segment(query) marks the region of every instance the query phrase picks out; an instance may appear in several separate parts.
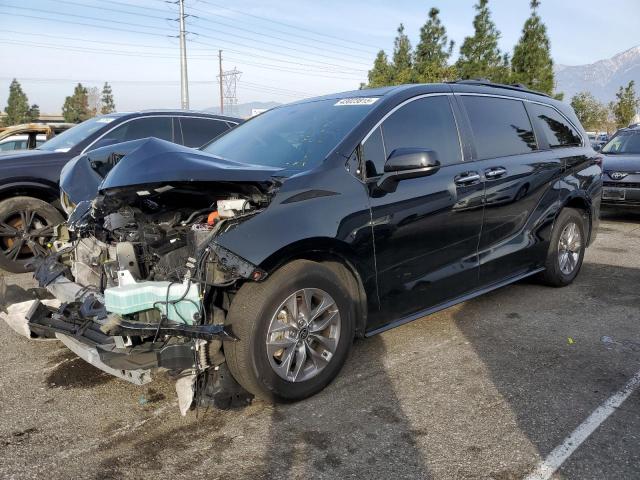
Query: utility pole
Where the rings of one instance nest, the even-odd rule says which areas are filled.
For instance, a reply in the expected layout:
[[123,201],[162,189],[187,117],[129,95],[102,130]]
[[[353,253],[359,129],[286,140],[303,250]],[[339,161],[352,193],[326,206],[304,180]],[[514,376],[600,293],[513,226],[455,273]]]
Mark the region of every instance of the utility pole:
[[223,85],[223,81],[222,58],[222,50],[219,50],[219,83],[220,105],[220,114],[223,115],[224,113],[224,106]]
[[180,11],[179,23],[180,29],[179,42],[180,40],[180,56],[181,78],[181,109],[189,109],[188,77],[187,72],[187,64],[185,30],[184,0],[178,0]]

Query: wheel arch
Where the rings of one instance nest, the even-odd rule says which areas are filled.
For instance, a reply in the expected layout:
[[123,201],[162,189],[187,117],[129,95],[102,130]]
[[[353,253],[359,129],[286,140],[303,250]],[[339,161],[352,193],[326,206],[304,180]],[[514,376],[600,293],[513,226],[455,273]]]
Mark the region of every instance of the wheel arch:
[[18,196],[24,196],[36,198],[49,203],[53,203],[55,207],[59,210],[57,203],[59,200],[59,190],[55,185],[34,181],[18,181],[5,184],[0,187],[0,201],[1,201]]
[[568,197],[563,202],[561,207],[556,214],[556,218],[554,219],[554,223],[561,211],[565,208],[571,208],[582,211],[588,222],[587,229],[587,245],[591,244],[592,237],[593,217],[593,209],[591,200],[587,196],[583,196],[577,192],[575,194]]
[[363,278],[366,278],[365,270],[359,263],[355,252],[346,244],[335,239],[321,237],[305,239],[291,244],[273,253],[259,265],[270,274],[285,264],[300,259],[339,265],[343,267],[347,272],[350,291],[355,308],[356,328],[356,337],[363,337],[366,327],[368,312],[368,297]]

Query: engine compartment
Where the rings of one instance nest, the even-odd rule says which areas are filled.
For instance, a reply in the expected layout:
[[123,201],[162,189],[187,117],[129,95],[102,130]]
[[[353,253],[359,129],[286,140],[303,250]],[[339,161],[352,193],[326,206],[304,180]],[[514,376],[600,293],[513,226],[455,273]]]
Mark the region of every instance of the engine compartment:
[[151,373],[159,369],[169,370],[175,378],[182,414],[207,397],[223,405],[250,402],[250,395],[242,390],[225,371],[223,340],[234,341],[233,331],[225,323],[226,313],[237,289],[246,281],[259,281],[267,277],[265,272],[216,243],[216,238],[267,208],[278,183],[189,182],[138,186],[107,190],[90,202],[82,202],[76,206],[65,224],[58,226],[52,248],[55,253],[37,261],[35,278],[62,303],[56,309],[37,302],[27,316],[31,331],[40,336],[55,336],[81,356],[100,368],[129,381],[140,384],[150,381]]

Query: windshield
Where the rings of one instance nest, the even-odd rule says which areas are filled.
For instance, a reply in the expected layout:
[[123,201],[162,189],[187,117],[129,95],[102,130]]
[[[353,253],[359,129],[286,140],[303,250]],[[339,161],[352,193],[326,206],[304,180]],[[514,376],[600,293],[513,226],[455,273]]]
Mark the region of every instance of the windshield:
[[57,135],[37,148],[39,150],[67,152],[93,133],[104,127],[117,118],[114,116],[101,116],[89,119]]
[[603,153],[612,154],[640,154],[640,131],[627,131],[618,133],[610,142],[605,145],[602,150]]
[[203,151],[231,160],[249,164],[277,167],[285,169],[300,170],[310,169],[322,162],[328,154],[366,115],[370,111],[377,98],[360,99],[334,99],[313,101],[281,107],[266,112],[242,124],[211,143],[203,147]]

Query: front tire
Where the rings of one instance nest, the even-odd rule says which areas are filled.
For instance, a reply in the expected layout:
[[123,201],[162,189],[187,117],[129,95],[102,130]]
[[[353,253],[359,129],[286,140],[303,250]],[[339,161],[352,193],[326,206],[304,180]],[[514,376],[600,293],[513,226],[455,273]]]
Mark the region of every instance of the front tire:
[[561,287],[571,284],[579,272],[583,261],[587,241],[585,223],[585,215],[578,210],[571,208],[566,208],[561,211],[556,220],[551,237],[549,248],[545,265],[545,270],[542,274],[542,281],[548,285],[556,287]]
[[65,221],[62,215],[51,205],[37,198],[19,196],[10,198],[0,202],[0,268],[13,273],[23,273],[31,270],[25,265],[37,255],[44,256],[48,254],[48,245],[53,236],[55,226]]
[[258,397],[270,401],[294,401],[306,398],[320,391],[332,381],[343,366],[354,338],[355,322],[349,293],[349,287],[335,269],[321,263],[305,260],[297,260],[283,266],[261,283],[245,283],[234,297],[226,320],[239,340],[224,342],[224,350],[227,363],[234,378],[247,390]]

